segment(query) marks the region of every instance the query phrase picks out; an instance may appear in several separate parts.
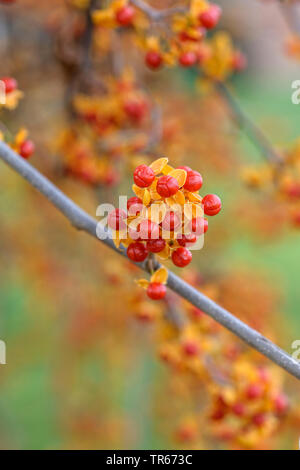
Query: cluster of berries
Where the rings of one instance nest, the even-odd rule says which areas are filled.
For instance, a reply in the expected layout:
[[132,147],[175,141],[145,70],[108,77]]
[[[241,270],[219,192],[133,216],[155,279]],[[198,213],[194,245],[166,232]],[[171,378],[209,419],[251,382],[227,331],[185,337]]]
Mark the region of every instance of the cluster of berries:
[[[114,0],[107,8],[94,11],[93,16],[94,24],[106,29],[114,29],[120,27],[129,27],[129,31],[134,31],[136,41],[145,52],[145,64],[152,70],[159,70],[163,65],[171,66],[178,65],[185,68],[195,66],[201,67],[208,76],[215,79],[225,79],[228,74],[243,70],[246,66],[246,60],[243,54],[232,47],[228,47],[228,40],[221,34],[222,40],[215,42],[214,37],[206,39],[207,32],[213,29],[218,25],[222,11],[219,5],[203,0],[190,0],[189,5],[182,8],[182,12],[175,11],[162,16],[159,20],[166,22],[166,27],[157,29],[154,27],[151,13],[141,5],[138,7],[132,6],[128,0]],[[158,18],[161,11],[157,10]]]
[[142,125],[149,115],[150,105],[148,97],[144,91],[138,86],[136,78],[132,70],[127,68],[123,70],[122,74],[117,79],[109,77],[103,80],[103,87],[106,92],[89,94],[78,94],[74,97],[73,104],[74,110],[79,117],[89,124],[97,135],[102,137],[106,134],[123,128]]
[[109,28],[124,27],[137,26],[139,19],[138,11],[130,4],[128,0],[113,0],[107,8],[97,9],[93,12],[93,20],[96,25],[105,27]]
[[18,88],[18,84],[15,78],[11,77],[2,77],[1,79],[0,77],[1,93],[5,92],[5,98],[4,102],[0,102],[0,108],[3,107],[8,108],[6,109],[12,110],[16,108],[18,104],[20,99],[23,97],[23,93]]
[[[234,386],[223,387],[223,390],[217,390],[217,386],[213,398],[213,403],[210,417],[213,422],[218,423],[216,430],[217,433],[227,433],[227,439],[235,438],[239,444],[248,447],[252,447],[257,441],[259,437],[263,438],[273,432],[278,424],[278,419],[284,415],[287,411],[289,406],[289,401],[287,397],[281,390],[280,384],[276,380],[276,374],[273,374],[271,369],[264,367],[251,364],[248,361],[242,360],[236,366],[232,376]],[[228,421],[232,423],[229,431]]]
[[[134,183],[132,189],[136,195],[127,201],[127,211],[120,209],[116,209],[109,214],[108,225],[113,231],[113,237],[117,247],[122,243],[127,249],[127,257],[135,262],[143,262],[151,255],[157,254],[160,259],[165,260],[171,258],[174,265],[181,268],[186,266],[192,261],[192,254],[189,248],[195,247],[198,240],[208,230],[208,222],[204,215],[213,216],[219,213],[221,209],[221,200],[217,195],[209,194],[202,198],[199,193],[203,183],[201,174],[186,166],[175,169],[168,165],[168,158],[160,158],[148,166],[144,164],[138,166],[133,173]],[[148,296],[154,299],[163,298],[165,294],[165,287],[156,285],[147,290]]]
[[266,196],[271,197],[270,201],[273,205],[276,200],[276,207],[282,210],[285,216],[283,220],[285,220],[296,228],[300,228],[300,141],[299,139],[288,151],[281,153],[281,160],[279,166],[272,163],[265,163],[258,166],[247,167],[243,169],[242,174],[243,181],[252,189],[258,189],[265,192]]
[[147,95],[139,86],[132,70],[126,68],[118,78],[107,77],[103,79],[103,89],[84,94],[76,94],[73,99],[74,118],[71,126],[62,132],[57,142],[58,152],[62,155],[64,168],[67,173],[89,184],[111,186],[117,183],[120,177],[118,166],[118,162],[139,153],[147,145],[151,120],[151,106]]
[[209,50],[207,46],[203,44],[203,40],[206,36],[207,31],[216,27],[220,19],[222,11],[218,5],[202,1],[192,1],[186,14],[176,15],[173,20],[173,29],[176,35],[171,42],[169,50],[166,54],[162,48],[160,43],[157,39],[149,37],[146,41],[147,52],[145,58],[146,65],[152,69],[159,69],[164,63],[168,65],[175,63],[183,67],[189,67],[202,64],[209,54]]
[[[23,94],[18,88],[18,84],[16,79],[12,77],[1,77],[0,82],[4,85],[5,97],[5,102],[3,106],[9,109],[14,109],[19,101]],[[35,150],[35,146],[33,141],[27,138],[28,134],[27,130],[21,129],[14,138],[13,142],[7,142],[22,158],[27,159],[33,154]],[[5,140],[5,136],[0,132],[0,140]]]
[[13,142],[8,142],[11,148],[23,158],[25,159],[29,159],[31,157],[35,150],[35,146],[34,142],[30,139],[28,139],[28,132],[25,128],[21,128],[18,132],[14,138]]

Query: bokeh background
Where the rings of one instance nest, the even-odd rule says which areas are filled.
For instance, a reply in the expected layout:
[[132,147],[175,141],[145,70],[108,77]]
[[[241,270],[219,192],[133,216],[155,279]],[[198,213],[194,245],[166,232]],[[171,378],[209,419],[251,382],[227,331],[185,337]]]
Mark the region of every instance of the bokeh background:
[[[157,357],[157,337],[154,325],[137,321],[131,311],[130,300],[135,288],[132,279],[138,275],[114,254],[87,235],[78,232],[41,196],[17,175],[0,163],[0,337],[7,344],[7,364],[0,367],[0,445],[2,449],[100,448],[129,449],[160,449],[181,447],[170,428],[169,417],[178,414],[178,404],[168,385],[170,372]],[[261,154],[235,126],[225,105],[214,95],[201,93],[196,89],[194,71],[172,70],[146,76],[147,88],[159,98],[165,115],[179,115],[189,123],[190,132],[186,141],[185,164],[191,164],[205,176],[205,192],[214,192],[223,198],[223,210],[218,220],[212,222],[205,246],[193,259],[192,268],[212,283],[222,283],[225,305],[238,315],[244,307],[261,315],[269,309],[274,314],[271,327],[278,330],[280,345],[291,353],[291,342],[300,338],[299,291],[300,232],[282,223],[282,215],[260,196],[245,187],[240,178],[241,166],[261,161]],[[64,100],[66,81],[62,68],[55,56],[51,26],[63,1],[41,2],[21,0],[11,7],[0,7],[0,74],[15,76],[26,95],[15,112],[2,114],[3,124],[13,132],[25,124],[38,148],[31,162],[93,216],[101,201],[117,203],[117,194],[128,194],[131,184],[130,173],[125,171],[118,186],[95,190],[71,178],[65,178],[60,169],[60,157],[55,150],[55,142],[67,119]],[[246,72],[233,78],[230,84],[240,104],[279,149],[288,147],[299,135],[299,107],[291,102],[291,82],[299,78],[299,64],[285,55],[285,41],[290,29],[275,2],[248,0],[223,0],[224,13],[221,26],[231,32],[234,40],[247,55],[249,64]],[[294,429],[278,435],[272,446],[291,449],[297,448],[298,434]],[[290,390],[296,390],[296,381],[288,379]],[[211,447],[226,448],[226,444],[211,443]]]

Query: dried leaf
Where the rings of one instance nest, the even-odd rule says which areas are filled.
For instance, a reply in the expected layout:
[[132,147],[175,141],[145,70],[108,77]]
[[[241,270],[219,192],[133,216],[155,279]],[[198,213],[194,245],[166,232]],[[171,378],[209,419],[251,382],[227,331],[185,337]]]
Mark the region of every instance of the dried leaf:
[[190,201],[193,202],[200,202],[202,201],[202,197],[197,193],[187,192],[187,196]]
[[113,241],[117,249],[118,247],[119,249],[121,242],[121,241],[118,237],[114,236],[113,237]]
[[160,174],[163,170],[163,168],[167,165],[168,161],[168,158],[164,158],[166,157],[155,160],[150,166],[150,167],[156,175]]
[[156,177],[155,179],[151,185],[149,189],[150,193],[151,199],[155,201],[156,200],[160,200],[161,198],[161,196],[157,193],[156,188],[158,180]]
[[170,248],[168,244],[166,244],[165,248],[163,249],[165,250],[163,250],[157,254],[157,257],[163,260],[167,260],[169,258],[170,252]]
[[28,135],[28,131],[24,128],[21,128],[18,132],[15,138],[15,143],[17,146],[21,144],[26,139]]
[[166,268],[165,267],[161,267],[153,274],[151,278],[151,282],[166,284],[168,277],[168,272]]
[[162,197],[155,191],[150,191],[151,199],[154,201],[158,201],[162,199]]
[[162,173],[165,175],[167,175],[171,172],[174,171],[174,168],[169,165],[165,165],[164,169],[163,167]]
[[174,197],[174,196],[170,197],[165,199],[167,200],[165,200],[167,204],[170,208],[173,208],[171,209],[175,211],[179,211],[181,210],[181,206],[177,203]]
[[171,176],[175,178],[178,181],[179,187],[182,187],[185,183],[187,177],[187,173],[185,170],[181,169],[175,169],[169,173],[169,176]]
[[178,204],[180,205],[184,205],[185,203],[185,197],[183,192],[179,190],[173,197],[174,201]]
[[135,282],[138,286],[143,288],[146,289],[147,289],[149,285],[149,281],[145,279],[138,279],[140,280],[135,280]]
[[123,240],[121,241],[123,246],[126,248],[132,243],[133,243],[133,240],[131,238],[127,238],[129,239]]
[[151,201],[151,197],[150,192],[146,189],[145,191],[144,189],[143,201],[142,199],[143,203],[144,206],[148,206],[148,205]]
[[144,192],[145,190],[141,188],[134,184],[132,185],[132,189],[136,196],[140,198],[142,200],[143,200]]

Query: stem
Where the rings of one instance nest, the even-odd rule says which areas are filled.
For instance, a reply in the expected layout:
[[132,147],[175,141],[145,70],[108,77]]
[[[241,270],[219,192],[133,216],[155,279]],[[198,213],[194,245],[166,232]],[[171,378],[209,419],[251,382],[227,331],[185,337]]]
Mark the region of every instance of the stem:
[[[202,310],[249,345],[258,351],[295,377],[300,379],[300,363],[269,340],[234,316],[229,312],[211,300],[191,286],[169,271],[168,280],[167,284],[169,288],[198,308]],[[16,153],[5,142],[0,142],[0,157],[6,164],[12,168],[48,199],[77,229],[82,230],[99,239],[102,235],[107,237],[101,241],[120,254],[126,256],[125,250],[118,250],[114,244],[109,231],[102,227],[94,218],[89,215],[77,205],[44,176]],[[142,269],[147,271],[147,262],[138,265]]]
[[[290,34],[294,35],[298,35],[299,33],[299,14],[298,16],[299,10],[296,9],[296,3],[292,4],[283,0],[279,0],[278,3],[278,7],[279,11],[288,30]],[[297,7],[299,6],[298,4]]]
[[270,141],[260,129],[255,124],[251,119],[240,106],[238,102],[235,98],[231,93],[225,84],[221,82],[215,82],[215,87],[218,93],[219,93],[230,109],[235,120],[239,127],[244,130],[247,135],[261,152],[266,159],[271,163],[276,165],[280,165],[282,163],[282,159],[280,155],[273,147]]
[[181,13],[185,13],[189,10],[188,9],[187,7],[181,6],[170,8],[159,10],[156,9],[152,7],[142,0],[130,0],[130,4],[131,3],[136,7],[145,13],[150,19],[154,21],[158,21],[166,18],[173,15]]
[[81,73],[85,73],[86,70],[90,67],[91,63],[91,48],[93,37],[93,23],[92,14],[96,4],[96,0],[91,0],[89,6],[86,11],[86,26],[83,38],[82,40],[83,54],[81,66]]

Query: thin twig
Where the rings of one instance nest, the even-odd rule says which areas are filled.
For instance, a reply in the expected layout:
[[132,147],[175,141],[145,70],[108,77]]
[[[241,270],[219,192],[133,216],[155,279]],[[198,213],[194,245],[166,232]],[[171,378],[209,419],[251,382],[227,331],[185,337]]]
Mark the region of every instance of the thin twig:
[[299,2],[287,2],[283,0],[279,0],[278,5],[279,11],[290,34],[295,35],[299,35],[299,12],[298,8],[299,6]]
[[256,146],[261,152],[264,157],[271,163],[279,166],[282,162],[282,158],[278,152],[274,148],[269,140],[261,130],[251,119],[246,113],[240,106],[238,102],[232,94],[224,83],[220,82],[215,82],[215,88],[224,100],[232,113],[234,119],[239,127],[244,130],[250,139]]
[[[262,354],[300,380],[300,363],[284,351],[269,340],[234,316],[229,312],[208,298],[200,292],[182,280],[173,273],[169,271],[167,284],[169,288],[198,308],[202,310],[215,320]],[[0,142],[0,157],[6,164],[12,168],[48,199],[59,211],[63,213],[73,226],[88,233],[96,238],[105,238],[100,240],[108,246],[124,256],[126,256],[125,249],[118,250],[115,246],[111,237],[110,231],[107,230],[93,218],[77,205],[44,176],[16,153],[4,142]],[[147,263],[138,265],[147,272]]]
[[86,11],[86,25],[84,34],[82,40],[82,57],[81,70],[82,74],[86,72],[86,70],[90,67],[91,63],[91,48],[93,40],[93,30],[94,25],[92,15],[96,4],[96,0],[91,0],[89,6]]
[[160,142],[162,138],[163,127],[162,120],[162,111],[161,107],[157,104],[153,104],[153,108],[151,112],[151,128],[149,132],[149,136],[148,141],[145,148],[142,150],[146,153],[151,153],[151,152]]
[[176,14],[185,13],[188,11],[188,8],[184,6],[178,6],[176,7],[159,10],[156,9],[152,7],[142,0],[130,0],[131,3],[136,7],[142,11],[153,21],[159,21]]

